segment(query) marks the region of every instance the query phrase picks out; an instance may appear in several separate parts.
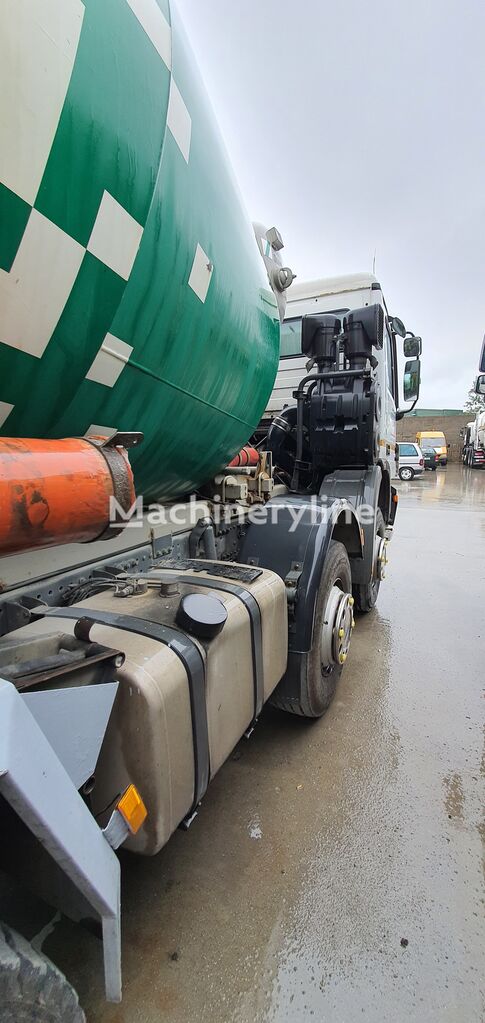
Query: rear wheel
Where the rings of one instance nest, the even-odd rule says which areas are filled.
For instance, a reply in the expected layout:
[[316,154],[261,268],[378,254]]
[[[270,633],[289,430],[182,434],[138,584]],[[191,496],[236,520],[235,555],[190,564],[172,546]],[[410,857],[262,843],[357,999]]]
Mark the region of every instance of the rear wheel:
[[86,1023],[85,1016],[79,1005],[77,995],[62,973],[44,956],[33,949],[29,942],[5,925],[0,922],[0,1023]]
[[383,578],[386,561],[385,524],[383,514],[379,507],[376,513],[376,530],[375,535],[372,577],[369,583],[356,585],[353,589],[357,609],[362,613],[367,613],[375,606],[379,592],[381,579]]
[[289,653],[287,672],[271,698],[272,704],[288,712],[311,718],[317,718],[323,715],[332,699],[348,653],[354,621],[353,616],[354,599],[351,590],[351,571],[346,549],[340,542],[331,541],[322,574],[316,601],[312,647],[309,652],[303,654]]
[[412,480],[414,476],[414,472],[412,468],[408,466],[404,466],[399,469],[399,476],[401,480],[407,481]]

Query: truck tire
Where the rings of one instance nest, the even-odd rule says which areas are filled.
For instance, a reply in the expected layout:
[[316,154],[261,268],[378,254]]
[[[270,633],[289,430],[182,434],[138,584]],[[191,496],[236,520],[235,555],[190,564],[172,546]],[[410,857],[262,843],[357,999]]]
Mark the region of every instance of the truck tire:
[[331,590],[335,585],[350,596],[351,592],[351,572],[347,551],[341,542],[331,541],[321,577],[316,601],[312,647],[306,654],[289,653],[287,672],[270,699],[273,705],[287,712],[310,718],[319,718],[325,713],[334,695],[343,665],[334,663],[331,667],[321,664],[321,638],[324,612],[327,606]]
[[0,1023],[86,1023],[86,1018],[79,1004],[77,995],[62,973],[44,956],[33,949],[29,942],[0,921]]
[[[374,577],[368,584],[358,584],[353,587],[353,591],[356,607],[360,613],[367,613],[375,607],[380,587],[380,579]],[[385,535],[385,524],[382,512],[378,507],[376,514],[376,537],[383,538]]]

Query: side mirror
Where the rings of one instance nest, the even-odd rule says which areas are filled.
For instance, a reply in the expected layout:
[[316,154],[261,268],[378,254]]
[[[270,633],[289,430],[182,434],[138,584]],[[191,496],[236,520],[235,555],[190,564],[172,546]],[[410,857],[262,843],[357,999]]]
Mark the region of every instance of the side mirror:
[[404,338],[403,347],[403,351],[406,358],[412,359],[419,358],[422,352],[422,339],[417,336]]
[[404,401],[417,401],[419,396],[420,384],[420,373],[421,365],[419,359],[407,361],[405,365],[403,388]]
[[482,374],[477,377],[475,385],[475,393],[482,395],[485,395],[485,374]]
[[406,329],[402,321],[397,317],[390,317],[389,321],[391,329],[394,334],[397,334],[403,338],[405,338],[406,334]]

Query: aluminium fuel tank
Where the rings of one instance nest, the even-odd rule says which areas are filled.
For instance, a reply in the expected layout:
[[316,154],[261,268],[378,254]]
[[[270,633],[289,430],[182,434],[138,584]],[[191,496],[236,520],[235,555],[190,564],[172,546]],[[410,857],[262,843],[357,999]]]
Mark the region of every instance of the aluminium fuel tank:
[[0,17],[0,434],[9,437],[57,438],[83,435],[93,427],[144,432],[144,444],[131,454],[137,492],[149,499],[166,499],[190,491],[225,465],[247,440],[260,419],[275,379],[279,349],[279,317],[274,295],[175,7],[161,0],[5,0]]
[[[89,631],[91,642],[124,654],[125,660],[115,673],[119,688],[92,782],[89,805],[101,825],[107,812],[109,817],[114,793],[122,792],[132,783],[137,786],[149,814],[138,834],[129,837],[124,847],[143,855],[155,855],[194,806],[254,718],[258,674],[261,700],[266,703],[286,670],[288,621],[286,587],[280,576],[266,569],[243,569],[242,587],[234,587],[234,571],[241,570],[240,565],[221,563],[220,574],[213,572],[214,565],[200,559],[197,570],[163,569],[164,582],[172,581],[174,593],[160,592],[160,572],[147,573],[148,590],[121,599],[108,590],[65,609],[53,609],[51,616],[32,622],[16,631],[16,641],[25,646],[4,654],[4,667],[10,656],[28,661],[39,639],[72,637],[77,619],[87,613],[92,624]],[[228,615],[224,627],[211,638],[199,638],[179,623],[177,611],[186,594],[216,595]],[[248,605],[235,590],[249,598],[258,615],[253,619]],[[67,677],[55,683],[61,690],[75,680]]]

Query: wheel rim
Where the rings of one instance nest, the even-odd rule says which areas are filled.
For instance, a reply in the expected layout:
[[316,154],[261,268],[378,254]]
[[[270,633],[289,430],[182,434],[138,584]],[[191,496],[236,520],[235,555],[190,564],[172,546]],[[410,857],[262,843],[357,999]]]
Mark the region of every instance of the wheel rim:
[[353,629],[355,624],[353,614],[354,599],[351,594],[340,589],[339,585],[335,584],[331,588],[323,618],[321,637],[321,664],[324,669],[331,669],[335,666],[343,665],[348,655]]
[[401,472],[401,478],[405,480],[407,480],[411,479],[412,475],[411,470],[407,469],[403,469]]
[[377,533],[376,538],[377,549],[376,550],[375,575],[375,580],[380,582],[381,580],[385,578],[386,566],[388,563],[388,540]]

